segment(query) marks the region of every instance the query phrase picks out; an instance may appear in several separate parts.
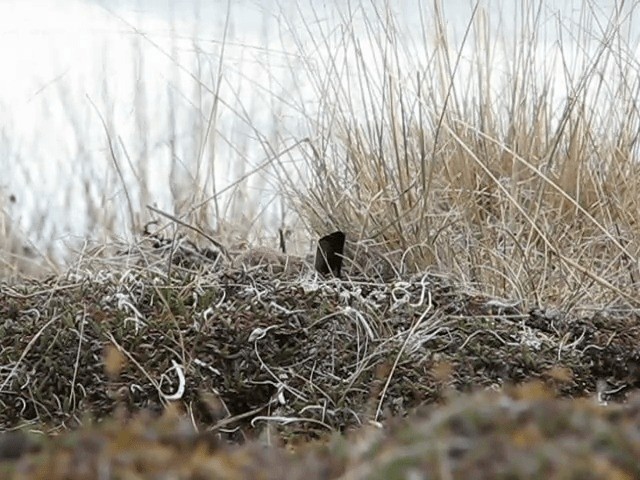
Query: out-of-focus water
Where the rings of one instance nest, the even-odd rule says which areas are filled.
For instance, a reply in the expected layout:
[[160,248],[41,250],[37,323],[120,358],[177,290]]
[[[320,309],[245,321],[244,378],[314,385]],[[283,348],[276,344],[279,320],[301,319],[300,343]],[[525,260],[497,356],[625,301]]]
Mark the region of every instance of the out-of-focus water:
[[[136,206],[147,201],[173,213],[192,193],[184,190],[195,181],[212,193],[211,178],[219,191],[263,164],[275,152],[266,147],[284,150],[300,138],[313,134],[313,118],[322,94],[322,74],[307,75],[316,60],[332,55],[332,45],[322,40],[351,32],[359,41],[359,48],[375,50],[386,17],[393,16],[404,48],[416,52],[415,61],[426,60],[434,33],[429,28],[435,2],[414,0],[324,0],[166,0],[110,0],[106,1],[52,0],[3,0],[0,4],[0,199],[5,221],[39,247],[53,242],[61,245],[87,235],[101,235],[94,227],[96,212],[114,212],[108,229],[127,234],[127,192]],[[549,49],[557,42],[576,43],[577,54],[597,47],[601,29],[621,2],[545,0],[539,10],[512,0],[479,1],[476,15],[484,16],[502,49],[517,48],[523,12],[539,11],[542,28],[535,40],[536,48]],[[277,183],[267,175],[250,175],[237,202],[220,215],[274,229],[283,223],[277,198]],[[459,48],[476,3],[468,0],[447,0],[442,7],[454,50]],[[624,18],[627,7],[619,15],[630,45],[637,45],[638,21]],[[572,36],[571,24],[583,25],[587,13],[594,45],[587,31]],[[115,169],[108,138],[121,171]],[[148,189],[137,188],[142,178]]]

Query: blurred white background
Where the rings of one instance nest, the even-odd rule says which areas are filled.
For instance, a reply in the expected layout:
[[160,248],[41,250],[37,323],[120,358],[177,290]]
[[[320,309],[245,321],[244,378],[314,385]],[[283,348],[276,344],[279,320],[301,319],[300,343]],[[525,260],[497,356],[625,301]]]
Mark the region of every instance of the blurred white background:
[[[17,234],[36,248],[50,248],[57,256],[86,237],[100,239],[112,234],[131,235],[130,203],[139,222],[149,218],[143,206],[149,203],[173,214],[183,213],[194,200],[195,185],[203,190],[202,199],[218,194],[219,208],[210,210],[212,228],[223,218],[246,226],[245,234],[268,243],[280,227],[299,228],[278,196],[277,179],[269,167],[270,158],[306,136],[313,136],[318,106],[322,99],[322,73],[317,71],[347,34],[358,39],[358,46],[374,58],[383,29],[376,27],[392,18],[407,61],[429,62],[430,22],[437,2],[413,0],[323,0],[182,0],[110,0],[105,2],[72,0],[1,0],[0,11],[0,197],[5,233]],[[574,45],[575,57],[560,60],[579,64],[597,44],[590,45],[590,31],[584,31],[584,15],[588,12],[594,40],[622,2],[543,1],[537,2],[479,1],[475,20],[486,22],[493,33],[491,61],[507,71],[510,50],[521,50],[523,16],[538,11],[542,28],[532,40],[544,59],[553,57],[554,44]],[[447,0],[442,7],[454,51],[460,48],[476,2],[465,0]],[[631,45],[637,45],[638,21],[625,18],[627,7],[616,14],[624,20]],[[566,95],[563,78],[558,78],[556,96]],[[583,24],[583,31],[572,32],[572,24]],[[292,153],[291,175],[295,175],[295,152]],[[468,40],[463,50],[475,48]]]

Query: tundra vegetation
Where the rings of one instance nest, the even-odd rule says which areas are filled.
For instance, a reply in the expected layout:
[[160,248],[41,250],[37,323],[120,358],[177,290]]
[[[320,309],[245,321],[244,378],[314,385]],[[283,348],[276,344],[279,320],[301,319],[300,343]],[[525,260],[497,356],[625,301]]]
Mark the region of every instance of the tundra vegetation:
[[[4,280],[0,286],[0,471],[4,478],[571,478],[640,478],[639,420],[640,345],[638,151],[640,70],[631,26],[637,5],[619,1],[605,16],[595,2],[583,2],[577,25],[551,15],[543,2],[523,2],[515,11],[515,34],[492,28],[484,4],[476,4],[462,37],[452,38],[439,1],[425,7],[420,43],[405,38],[389,5],[365,1],[346,10],[339,29],[321,30],[316,16],[282,27],[295,37],[296,56],[284,56],[293,76],[307,78],[317,103],[312,113],[301,103],[297,112],[308,133],[298,136],[276,128],[265,134],[240,107],[233,112],[259,142],[266,160],[257,165],[236,164],[237,181],[220,188],[215,150],[220,112],[233,107],[221,94],[225,78],[225,41],[219,47],[213,76],[176,61],[176,68],[189,71],[202,103],[190,140],[167,133],[172,148],[188,140],[194,157],[170,170],[171,212],[153,205],[154,178],[149,152],[130,156],[108,116],[99,111],[111,171],[102,194],[96,196],[91,172],[85,172],[88,226],[103,239],[75,246],[62,262],[51,250],[26,248],[4,211]],[[347,235],[340,280],[318,272],[303,257],[306,244],[338,229]],[[250,191],[272,184],[278,193],[268,205],[252,203]],[[124,192],[124,213],[104,208],[114,189]],[[142,129],[148,107],[140,96],[134,107]],[[543,43],[547,28],[556,28],[558,41]],[[282,247],[300,255],[278,252],[278,228]],[[140,43],[153,41],[134,29]]]

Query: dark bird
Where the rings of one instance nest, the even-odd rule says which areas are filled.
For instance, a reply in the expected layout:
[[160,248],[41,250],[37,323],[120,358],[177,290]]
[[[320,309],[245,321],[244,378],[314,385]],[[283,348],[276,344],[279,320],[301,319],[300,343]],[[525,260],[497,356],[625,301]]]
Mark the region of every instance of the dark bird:
[[315,267],[318,272],[322,274],[327,274],[331,273],[336,277],[340,277],[340,274],[342,265],[345,240],[345,234],[339,230],[323,237],[319,240],[315,258]]

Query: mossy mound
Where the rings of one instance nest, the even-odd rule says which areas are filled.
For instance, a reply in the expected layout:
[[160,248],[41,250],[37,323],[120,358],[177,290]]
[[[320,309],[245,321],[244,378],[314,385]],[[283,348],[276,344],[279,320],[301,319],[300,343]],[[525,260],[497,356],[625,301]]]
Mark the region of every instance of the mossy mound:
[[[439,479],[550,478],[627,479],[640,478],[640,441],[637,433],[640,420],[640,397],[636,396],[627,404],[604,407],[590,400],[557,399],[538,383],[532,383],[509,391],[459,395],[441,404],[413,413],[409,418],[389,420],[384,426],[362,427],[345,435],[334,434],[324,442],[313,442],[289,449],[267,444],[267,437],[240,445],[229,445],[204,428],[198,432],[185,417],[170,409],[157,419],[145,413],[130,419],[113,418],[98,425],[89,424],[54,438],[17,433],[0,435],[0,474],[7,479],[61,479],[122,478],[175,479],[290,479],[294,480],[349,479],[397,480],[411,478]],[[22,446],[22,452],[7,448],[7,444]]]
[[[188,455],[215,456],[220,449],[262,459],[264,441],[295,448],[369,425],[392,425],[402,417],[419,418],[424,408],[453,412],[454,405],[466,405],[477,429],[463,437],[500,443],[523,426],[520,416],[499,415],[500,398],[456,395],[541,380],[554,397],[623,401],[640,380],[640,323],[634,311],[603,310],[581,317],[548,309],[522,310],[516,302],[473,294],[450,279],[429,273],[383,282],[367,278],[325,279],[310,268],[275,269],[269,264],[250,266],[222,261],[216,254],[198,255],[156,243],[139,245],[112,258],[91,258],[60,277],[0,286],[0,425],[3,430],[39,431],[50,435],[71,429],[59,440],[38,440],[39,459],[64,453],[72,466],[74,457],[67,442],[92,445],[97,435],[96,456],[111,450],[113,422],[137,422],[137,412],[145,411],[150,418],[126,435],[137,435],[169,406],[195,424]],[[348,448],[344,453],[330,452],[330,467],[318,451],[311,456],[322,472],[342,472],[372,455],[384,464],[387,450],[411,456],[424,449],[424,461],[437,462],[440,454],[421,440],[411,448],[413,421],[405,427],[385,427],[366,441],[374,449],[368,453],[333,440],[333,448]],[[636,411],[583,407],[584,403],[546,399],[522,408],[556,413],[558,422],[573,408],[584,408],[590,422],[600,422],[613,433],[618,411],[621,422]],[[6,454],[12,465],[24,465],[34,444],[29,441]],[[281,452],[263,454],[293,468],[299,462]],[[541,431],[536,438],[549,440],[550,434],[534,413],[528,421]],[[472,402],[484,397],[489,410],[470,411]],[[465,456],[476,447],[459,438],[460,445]],[[478,450],[469,465],[479,463],[483,450]],[[576,458],[580,450],[568,449],[567,458]],[[508,455],[495,457],[497,463],[515,458]],[[173,478],[201,478],[178,472]],[[558,438],[564,435],[563,423],[557,424]],[[413,466],[421,471],[429,465],[421,461]],[[139,444],[129,437],[122,445]],[[585,437],[583,447],[595,448]]]

